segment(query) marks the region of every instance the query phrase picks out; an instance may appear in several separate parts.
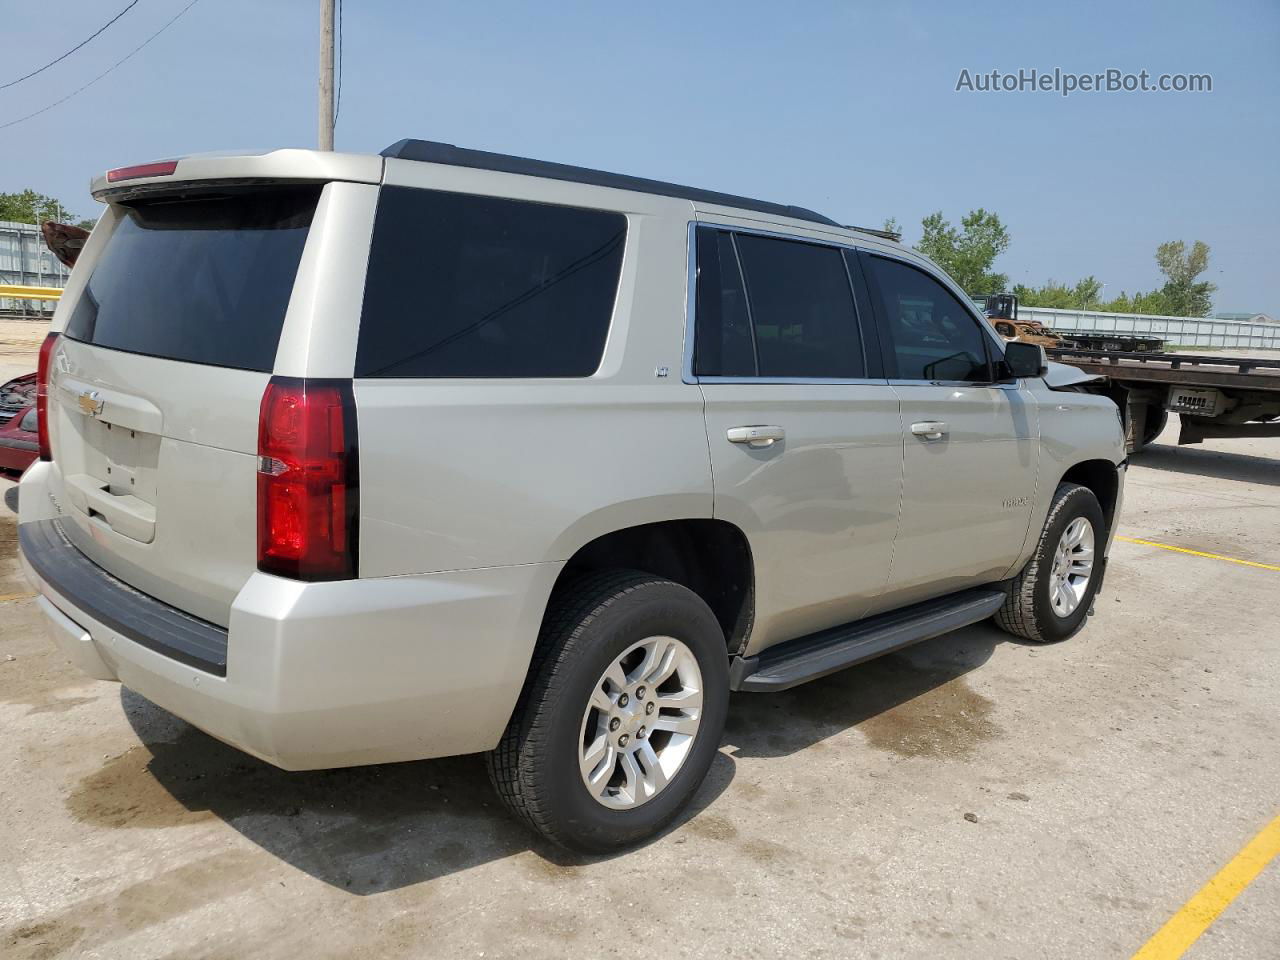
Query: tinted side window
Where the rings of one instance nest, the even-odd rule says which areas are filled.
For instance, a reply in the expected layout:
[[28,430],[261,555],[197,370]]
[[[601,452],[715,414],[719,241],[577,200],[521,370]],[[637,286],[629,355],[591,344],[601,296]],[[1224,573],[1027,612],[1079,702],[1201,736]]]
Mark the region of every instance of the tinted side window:
[[697,260],[695,374],[702,376],[754,376],[756,371],[755,352],[744,288],[731,233],[700,227],[697,232]]
[[896,360],[896,380],[988,382],[992,379],[987,357],[986,336],[979,328],[976,320],[944,286],[924,272],[894,260],[873,256],[866,260],[874,274],[881,297],[892,353]]
[[356,377],[586,377],[599,366],[615,301],[626,235],[626,218],[621,214],[504,199],[386,186],[380,193],[367,276],[355,369]]
[[865,370],[854,301],[842,255],[838,248],[740,233],[736,238],[755,334],[759,376],[768,377],[860,378]]

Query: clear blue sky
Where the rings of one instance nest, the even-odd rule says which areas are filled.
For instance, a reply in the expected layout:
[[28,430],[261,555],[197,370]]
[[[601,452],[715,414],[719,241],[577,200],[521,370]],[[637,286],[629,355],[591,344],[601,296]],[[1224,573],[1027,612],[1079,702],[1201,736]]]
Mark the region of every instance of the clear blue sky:
[[[374,152],[409,135],[659,178],[813,207],[843,222],[875,225],[894,215],[915,242],[922,215],[939,208],[954,220],[978,205],[1001,214],[1014,239],[998,266],[1015,282],[1072,281],[1092,272],[1111,294],[1159,285],[1153,249],[1166,239],[1209,242],[1217,310],[1262,310],[1280,318],[1280,12],[1278,0],[1232,2],[1070,3],[464,3],[346,0],[344,76],[337,148]],[[129,63],[59,108],[0,133],[0,190],[33,189],[58,196],[78,214],[94,214],[86,180],[110,166],[197,151],[314,144],[318,12],[316,0],[204,0]],[[959,71],[1016,71],[1020,66],[1088,73],[1108,68],[1213,74],[1211,94],[956,93]],[[186,0],[144,0],[102,37],[34,80],[0,92],[0,123],[56,100],[114,62],[185,5]],[[127,0],[5,3],[2,83],[40,64],[86,36]]]

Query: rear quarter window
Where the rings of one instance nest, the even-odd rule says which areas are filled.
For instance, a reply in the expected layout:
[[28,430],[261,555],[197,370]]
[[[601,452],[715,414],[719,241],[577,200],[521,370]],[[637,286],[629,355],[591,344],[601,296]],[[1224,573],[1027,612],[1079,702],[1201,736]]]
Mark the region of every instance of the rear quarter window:
[[201,364],[266,372],[272,371],[288,303],[320,190],[319,185],[202,196],[152,199],[127,206],[71,315],[64,333],[72,339],[126,352]]
[[626,217],[619,213],[402,187],[381,188],[369,262],[354,375],[365,378],[522,378],[591,376],[599,366],[615,301],[626,236]]

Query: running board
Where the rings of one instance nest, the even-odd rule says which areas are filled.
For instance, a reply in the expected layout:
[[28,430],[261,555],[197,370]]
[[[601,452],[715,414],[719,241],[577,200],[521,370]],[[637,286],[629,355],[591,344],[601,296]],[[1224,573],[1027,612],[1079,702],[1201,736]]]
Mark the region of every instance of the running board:
[[994,614],[1008,597],[1006,591],[995,586],[968,590],[802,637],[776,645],[753,657],[734,657],[730,665],[730,685],[732,690],[758,692],[780,691],[980,621]]

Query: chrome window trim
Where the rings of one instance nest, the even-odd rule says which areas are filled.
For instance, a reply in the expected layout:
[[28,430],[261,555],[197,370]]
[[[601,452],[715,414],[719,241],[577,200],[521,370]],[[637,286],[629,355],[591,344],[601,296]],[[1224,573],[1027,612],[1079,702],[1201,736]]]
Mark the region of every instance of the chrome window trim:
[[[713,220],[692,219],[688,222],[685,342],[682,363],[682,381],[687,384],[799,384],[822,385],[888,385],[896,387],[936,386],[963,388],[991,388],[1017,392],[1025,387],[1022,378],[1009,382],[976,383],[968,381],[903,380],[884,378],[816,378],[695,376],[692,370],[696,325],[696,231],[700,226],[737,233],[751,234],[808,243],[884,257],[925,272],[955,295],[977,324],[998,347],[1002,357],[1004,341],[984,319],[977,316],[971,308],[967,295],[957,291],[950,279],[907,258],[894,255],[879,248],[749,227]],[[865,364],[866,339],[861,337]]]
[[979,389],[984,388],[1016,391],[1022,388],[1022,380],[1017,380],[1009,382],[936,381],[915,379],[913,380],[887,380],[893,387],[915,387],[924,386],[941,387],[972,388]]
[[706,384],[799,384],[822,385],[886,385],[890,382],[885,379],[863,378],[817,378],[795,377],[741,377],[719,376],[702,376],[695,382]]
[[[697,377],[692,370],[696,327],[696,232],[699,227],[728,231],[732,234],[746,234],[807,243],[839,250],[873,250],[856,245],[715,221],[694,219],[689,221],[687,232],[687,258],[686,311],[684,354],[682,360],[682,381],[687,384],[798,384],[821,385],[888,385],[889,380],[882,378],[733,377],[711,376]],[[863,320],[858,309],[853,284],[846,262],[844,268],[849,280],[851,296],[854,302],[854,311],[859,323],[859,346],[862,353],[864,369],[867,365],[866,339],[861,328]],[[739,259],[739,270],[745,288],[745,275]],[[747,301],[748,316],[750,320],[750,298],[748,294]],[[734,243],[735,257],[739,257],[735,238]],[[752,319],[754,347],[754,323]]]
[[838,242],[833,238],[817,238],[754,227],[750,227],[707,219],[709,220],[694,220],[689,223],[693,229],[703,226],[719,230],[727,230],[735,233],[756,235],[778,239],[807,243],[827,247],[852,250],[865,249],[871,251],[871,247],[860,247],[854,242]]

